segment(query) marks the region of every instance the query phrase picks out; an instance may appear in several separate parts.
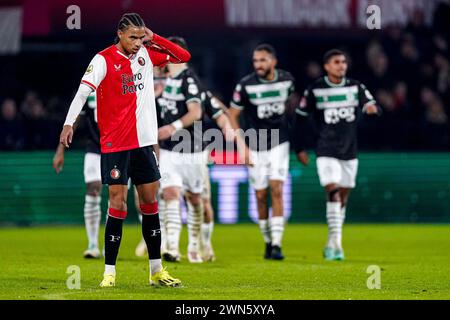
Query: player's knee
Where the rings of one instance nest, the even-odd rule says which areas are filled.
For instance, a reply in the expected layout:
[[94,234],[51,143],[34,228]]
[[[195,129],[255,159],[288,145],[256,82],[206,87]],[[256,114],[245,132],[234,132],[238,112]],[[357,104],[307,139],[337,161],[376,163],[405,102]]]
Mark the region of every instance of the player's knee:
[[87,192],[86,190],[87,195],[95,196],[99,196],[101,192],[101,186],[102,186],[101,182],[89,182],[91,183],[87,183]]
[[178,200],[180,196],[180,195],[177,189],[175,188],[167,188],[163,190],[163,197],[165,201]]
[[282,198],[282,187],[280,186],[275,186],[277,187],[272,187],[271,189],[271,193],[272,199],[274,199],[278,200]]
[[255,192],[257,201],[260,202],[266,203],[267,199],[267,190],[265,189],[263,190],[258,190]]
[[127,206],[126,199],[123,194],[124,193],[118,192],[110,192],[109,197],[110,207],[119,210],[126,211]]
[[339,192],[339,188],[337,187],[333,187],[335,188],[329,188],[327,191],[327,200],[331,202],[339,202],[341,201]]
[[201,204],[202,204],[202,202],[201,195],[199,194],[191,194],[189,197],[189,201],[193,206],[197,206]]

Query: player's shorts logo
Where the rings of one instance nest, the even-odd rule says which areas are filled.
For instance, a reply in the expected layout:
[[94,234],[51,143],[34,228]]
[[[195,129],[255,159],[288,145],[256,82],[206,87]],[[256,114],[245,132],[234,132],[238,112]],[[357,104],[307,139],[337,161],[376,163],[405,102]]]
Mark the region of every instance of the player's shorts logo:
[[110,174],[111,178],[116,180],[117,179],[121,176],[120,170],[116,168],[115,168],[111,170]]
[[138,58],[138,63],[142,66],[146,65],[145,64],[145,59],[141,57]]

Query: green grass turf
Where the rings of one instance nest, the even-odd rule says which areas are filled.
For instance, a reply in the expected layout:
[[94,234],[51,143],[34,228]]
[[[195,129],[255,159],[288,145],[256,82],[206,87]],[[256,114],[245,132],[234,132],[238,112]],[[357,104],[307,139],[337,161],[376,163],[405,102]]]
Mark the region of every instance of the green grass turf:
[[[215,225],[214,242],[217,258],[217,262],[191,265],[184,258],[180,264],[166,263],[170,272],[184,282],[185,288],[156,288],[148,286],[148,260],[134,257],[134,249],[140,238],[140,226],[126,225],[117,267],[116,287],[102,289],[98,287],[103,271],[103,260],[84,260],[81,256],[86,244],[84,228],[78,227],[0,228],[0,299],[450,299],[450,225],[345,225],[344,244],[347,260],[342,262],[327,262],[322,259],[321,253],[327,231],[325,225],[288,225],[285,233],[284,242],[285,261],[264,261],[262,257],[263,243],[256,225]],[[81,269],[81,290],[69,290],[66,286],[66,270],[69,265],[78,265]],[[381,290],[369,290],[366,285],[368,275],[365,271],[369,265],[378,265],[381,269]],[[183,228],[181,253],[185,253],[187,235]]]

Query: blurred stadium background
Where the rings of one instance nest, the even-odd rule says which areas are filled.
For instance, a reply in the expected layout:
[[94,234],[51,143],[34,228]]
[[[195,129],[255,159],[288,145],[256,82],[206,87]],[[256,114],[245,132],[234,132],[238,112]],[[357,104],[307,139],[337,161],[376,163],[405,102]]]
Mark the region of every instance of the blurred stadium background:
[[[314,0],[177,0],[155,1],[119,0],[78,1],[68,0],[1,0],[0,8],[0,225],[15,224],[19,225],[81,223],[84,197],[83,165],[84,131],[82,126],[76,133],[73,147],[66,155],[66,163],[63,173],[57,176],[50,165],[66,112],[88,62],[95,53],[111,44],[115,34],[117,20],[125,11],[139,12],[152,30],[165,36],[178,35],[185,37],[193,56],[191,64],[208,87],[228,105],[236,81],[252,70],[251,55],[253,47],[262,42],[269,42],[277,48],[280,68],[288,70],[295,76],[297,93],[301,93],[312,80],[322,75],[321,61],[324,51],[334,47],[341,48],[349,54],[351,64],[349,74],[366,84],[383,108],[384,114],[378,119],[366,119],[360,123],[359,144],[361,152],[358,185],[350,200],[348,222],[450,222],[450,63],[449,56],[450,34],[450,1],[428,0],[342,0],[336,1]],[[231,223],[252,220],[256,213],[245,167],[216,165],[211,168],[213,187],[213,200],[218,222]],[[291,222],[325,221],[325,203],[314,165],[303,169],[291,154],[290,178],[285,188],[286,208]],[[381,30],[368,30],[366,7],[376,3],[381,9]],[[81,29],[69,30],[65,23],[70,14],[65,11],[73,3],[81,8]],[[128,222],[137,222],[137,215],[130,214]]]

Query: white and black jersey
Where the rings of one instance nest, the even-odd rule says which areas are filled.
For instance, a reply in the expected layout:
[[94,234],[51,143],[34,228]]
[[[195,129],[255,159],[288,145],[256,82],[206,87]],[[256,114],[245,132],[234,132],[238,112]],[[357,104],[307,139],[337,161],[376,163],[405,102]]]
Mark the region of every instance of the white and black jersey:
[[96,93],[94,90],[88,97],[87,101],[82,110],[81,115],[83,115],[86,121],[88,134],[88,139],[86,149],[86,153],[93,153],[100,154],[100,136],[97,119],[97,108],[96,97]]
[[[164,91],[161,96],[156,99],[160,113],[159,116],[160,121],[159,126],[168,125],[184,116],[188,111],[187,103],[195,101],[202,105],[201,94],[202,92],[199,80],[193,70],[187,68],[176,76],[167,78]],[[195,133],[194,130],[195,126],[192,125],[183,129],[183,133],[176,133],[170,138],[159,142],[161,148],[169,151],[186,152],[195,153],[203,151],[202,140],[202,134],[201,130]],[[187,134],[189,132],[189,138]]]
[[214,143],[215,135],[204,134],[210,129],[217,129],[216,119],[224,113],[221,107],[219,100],[208,90],[204,90],[201,95],[202,101],[202,112],[203,110],[202,118],[202,127],[204,135],[203,146],[204,150],[209,144]]
[[218,100],[217,99],[209,90],[204,90],[201,95],[202,102],[203,116],[204,121],[206,115],[209,119],[214,120],[222,114],[223,114],[223,111]]
[[[317,136],[316,153],[318,157],[331,157],[343,160],[355,159],[357,156],[357,122],[364,108],[369,105],[376,105],[376,102],[372,95],[364,85],[358,81],[348,78],[344,78],[340,84],[331,83],[326,76],[317,80],[309,87],[305,91],[296,110],[298,116],[297,127],[305,126],[305,120],[307,116],[312,115]],[[298,129],[295,138],[296,151],[301,151],[302,147],[302,136],[298,133],[303,131]]]
[[[255,73],[251,73],[245,77],[236,85],[231,103],[231,107],[243,110],[244,122],[244,129],[256,129],[257,137],[256,146],[251,140],[249,145],[250,149],[259,151],[268,150],[274,147],[278,144],[288,141],[288,135],[286,113],[286,102],[288,98],[294,90],[294,78],[289,72],[279,69],[275,69],[275,79],[272,81],[266,81],[262,79]],[[277,129],[279,133],[279,139],[277,143],[271,139],[271,135],[275,133]],[[262,136],[263,132],[267,133]]]

